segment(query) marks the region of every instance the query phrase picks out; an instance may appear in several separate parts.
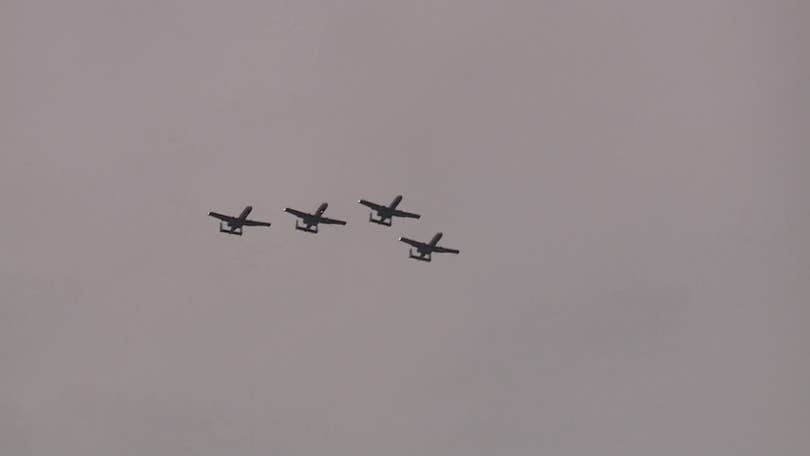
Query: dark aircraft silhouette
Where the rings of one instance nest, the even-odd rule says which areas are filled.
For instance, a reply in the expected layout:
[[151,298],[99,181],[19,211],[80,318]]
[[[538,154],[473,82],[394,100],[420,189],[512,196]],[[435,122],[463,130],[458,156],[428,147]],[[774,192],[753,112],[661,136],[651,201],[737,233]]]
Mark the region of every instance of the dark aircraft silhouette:
[[285,208],[284,211],[292,214],[301,219],[304,225],[299,225],[299,221],[296,219],[296,229],[312,233],[318,233],[318,224],[327,224],[346,225],[347,222],[340,220],[327,218],[322,215],[328,207],[328,203],[324,202],[317,209],[314,214],[311,214],[289,208]]
[[209,212],[208,215],[220,220],[220,232],[236,235],[243,235],[243,226],[265,226],[269,227],[271,223],[251,220],[247,220],[247,216],[252,212],[252,206],[246,206],[239,216],[235,217],[221,214],[214,212]]
[[[388,206],[378,204],[362,199],[357,202],[372,209],[374,211],[369,213],[369,221],[375,223],[386,226],[392,226],[392,221],[393,217],[399,217],[419,219],[420,215],[396,209],[402,199],[402,195],[398,195],[394,199]],[[376,212],[378,218],[373,218],[373,213]]]
[[413,247],[410,250],[409,257],[420,261],[431,262],[431,253],[449,253],[458,254],[459,250],[442,247],[437,245],[444,234],[440,232],[433,236],[433,238],[427,243],[417,241],[403,237],[398,238],[400,241],[408,244],[417,249],[417,255],[414,255]]

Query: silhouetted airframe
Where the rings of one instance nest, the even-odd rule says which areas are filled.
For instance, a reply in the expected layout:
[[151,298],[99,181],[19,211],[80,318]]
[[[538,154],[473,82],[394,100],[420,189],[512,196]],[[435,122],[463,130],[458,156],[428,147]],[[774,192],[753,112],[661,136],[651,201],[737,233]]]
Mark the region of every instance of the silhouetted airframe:
[[239,216],[235,217],[221,214],[214,212],[209,212],[208,215],[220,220],[220,232],[236,235],[243,235],[243,226],[264,226],[269,227],[271,224],[267,222],[248,220],[247,217],[253,209],[252,206],[246,206],[240,214]]
[[[369,213],[369,221],[375,223],[386,226],[392,226],[392,217],[399,217],[419,219],[420,215],[396,209],[402,199],[402,195],[397,195],[389,205],[385,206],[362,199],[357,202],[373,210],[374,211]],[[373,215],[376,211],[378,218],[374,219]]]
[[297,230],[305,231],[311,233],[318,233],[318,224],[327,224],[346,225],[346,221],[328,218],[322,215],[329,205],[324,201],[317,209],[314,214],[306,213],[295,209],[285,208],[284,211],[292,214],[299,218],[303,223],[303,225],[299,225],[298,219],[295,226]]
[[422,261],[431,262],[431,253],[448,253],[459,254],[459,250],[442,247],[437,245],[439,241],[442,237],[443,233],[439,232],[427,243],[417,241],[403,237],[398,238],[400,241],[408,244],[417,249],[417,255],[414,255],[413,247],[410,249],[409,256],[411,258]]

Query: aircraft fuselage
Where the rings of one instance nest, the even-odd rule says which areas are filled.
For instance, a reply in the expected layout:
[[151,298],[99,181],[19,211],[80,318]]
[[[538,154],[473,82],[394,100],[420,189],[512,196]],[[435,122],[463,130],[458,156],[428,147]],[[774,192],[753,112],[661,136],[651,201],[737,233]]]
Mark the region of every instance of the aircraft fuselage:
[[227,222],[227,225],[234,228],[237,228],[243,225],[248,216],[252,211],[252,206],[246,206],[236,219],[232,221]]
[[438,232],[440,233],[435,234],[428,243],[422,246],[417,246],[417,251],[422,255],[431,254],[435,248],[442,237],[444,233]]
[[402,195],[397,195],[393,200],[388,206],[384,206],[377,210],[376,209],[377,216],[383,219],[388,219],[392,218],[394,212],[402,200]]
[[402,200],[402,195],[397,195],[394,199],[390,204],[388,208],[391,211],[395,210]]

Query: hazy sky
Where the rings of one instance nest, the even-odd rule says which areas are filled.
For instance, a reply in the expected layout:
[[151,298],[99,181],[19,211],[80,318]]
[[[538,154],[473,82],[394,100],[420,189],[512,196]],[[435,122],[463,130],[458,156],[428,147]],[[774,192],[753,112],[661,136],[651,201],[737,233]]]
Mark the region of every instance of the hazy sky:
[[[1,0],[0,5],[0,343],[0,453],[12,455],[664,455],[810,455],[810,203],[810,63],[810,4],[805,0],[570,1],[380,0],[328,1],[45,1]],[[396,220],[392,229],[370,224],[359,197],[386,203],[398,193],[421,220]],[[310,210],[328,200],[328,215],[349,220],[347,227],[325,227],[315,236],[295,231],[284,206]],[[462,254],[437,256],[430,265],[409,260],[399,235],[427,239],[437,231]],[[208,210],[237,214],[247,204],[273,227],[248,229],[242,238],[220,234]]]

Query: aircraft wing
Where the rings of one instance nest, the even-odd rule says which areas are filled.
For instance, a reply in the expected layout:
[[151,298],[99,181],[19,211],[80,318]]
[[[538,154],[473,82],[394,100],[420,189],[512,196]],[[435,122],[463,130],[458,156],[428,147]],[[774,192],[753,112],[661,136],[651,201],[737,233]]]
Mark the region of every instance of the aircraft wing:
[[403,237],[400,237],[399,240],[414,247],[420,248],[424,248],[427,244],[418,241]]
[[409,218],[419,219],[421,216],[418,214],[408,212],[399,210],[395,210],[393,213],[394,216]]
[[304,219],[311,218],[311,214],[306,213],[298,210],[289,208],[285,208],[284,211],[292,214],[300,218]]
[[217,219],[228,222],[233,221],[237,218],[234,217],[225,215],[214,212],[209,212],[208,215]]
[[272,225],[268,222],[264,222],[251,220],[245,220],[243,223],[244,226],[264,226],[268,227]]
[[459,254],[460,251],[456,249],[452,249],[443,247],[435,246],[437,247],[433,247],[432,251],[438,253],[448,253]]
[[386,209],[384,206],[375,203],[362,199],[358,201],[358,202],[363,205],[368,207],[376,211],[380,211]]
[[324,217],[320,217],[317,219],[318,223],[327,224],[345,225],[348,223],[345,221],[334,219]]

